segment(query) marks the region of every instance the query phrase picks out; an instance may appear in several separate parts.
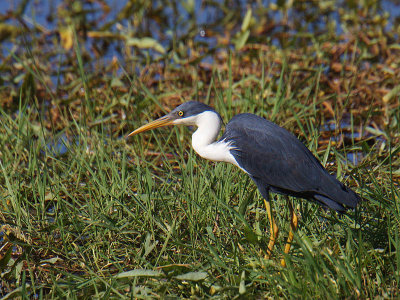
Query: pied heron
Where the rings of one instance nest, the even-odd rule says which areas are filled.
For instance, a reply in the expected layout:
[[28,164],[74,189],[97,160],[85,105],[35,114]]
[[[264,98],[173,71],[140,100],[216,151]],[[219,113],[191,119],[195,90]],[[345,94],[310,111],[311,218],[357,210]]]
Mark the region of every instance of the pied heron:
[[[266,258],[269,258],[278,235],[279,230],[273,218],[269,195],[270,192],[308,199],[340,212],[356,207],[360,199],[358,195],[327,172],[310,150],[291,133],[274,123],[253,114],[245,113],[235,115],[226,126],[226,130],[220,139],[216,140],[221,128],[222,118],[212,107],[197,101],[189,101],[178,106],[168,114],[133,131],[128,136],[134,135],[151,129],[169,125],[184,125],[197,126],[197,130],[192,135],[192,147],[201,157],[214,161],[219,161],[232,163],[249,175],[256,185],[263,198],[270,224],[270,238]],[[293,234],[297,227],[298,219],[289,200],[288,201],[291,216],[289,236],[283,252],[289,253],[293,238]],[[281,264],[285,267],[285,262],[283,258]]]

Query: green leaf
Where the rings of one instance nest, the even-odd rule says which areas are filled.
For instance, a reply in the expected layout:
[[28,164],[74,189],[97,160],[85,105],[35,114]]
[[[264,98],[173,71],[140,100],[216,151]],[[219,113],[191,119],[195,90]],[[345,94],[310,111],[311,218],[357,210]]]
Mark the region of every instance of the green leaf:
[[146,237],[146,239],[144,245],[145,252],[143,257],[145,257],[155,248],[158,243],[157,241],[153,243],[151,243],[151,234],[148,233]]
[[126,42],[127,45],[130,46],[134,46],[143,49],[153,49],[163,54],[166,52],[163,46],[154,39],[149,37],[145,37],[140,39],[136,38],[128,38]]
[[176,276],[175,278],[179,280],[192,281],[200,281],[206,279],[208,275],[208,273],[200,271],[198,272],[190,272]]
[[111,87],[122,87],[124,86],[123,82],[119,79],[120,78],[114,77],[111,82]]
[[241,275],[241,279],[239,287],[239,294],[241,295],[245,294],[246,290],[245,281],[245,271],[243,271]]
[[54,264],[58,261],[62,261],[62,259],[58,257],[52,257],[54,258],[47,259],[40,261],[41,264],[45,264],[46,263],[50,264]]
[[258,244],[258,238],[257,236],[251,228],[247,226],[245,226],[244,229],[244,235],[247,241],[251,243],[252,244]]
[[21,32],[21,28],[17,26],[15,26],[8,24],[4,23],[0,23],[0,42],[1,42],[11,37],[16,37]]
[[193,14],[194,12],[195,7],[195,3],[194,0],[183,0],[185,1],[181,1],[181,4],[184,8],[189,14]]
[[383,136],[387,138],[387,134],[385,132],[375,128],[369,126],[365,128],[366,131],[376,136]]
[[249,36],[250,32],[248,29],[247,31],[243,32],[242,31],[238,37],[235,42],[235,46],[236,50],[240,50],[246,43]]
[[115,276],[115,278],[121,278],[140,277],[158,277],[162,275],[162,272],[158,271],[143,269],[136,269],[132,270],[120,273]]
[[11,246],[10,246],[5,254],[0,260],[0,272],[4,270],[8,264],[9,261],[11,257],[13,247]]
[[400,85],[398,85],[396,86],[383,97],[383,101],[386,103],[394,97],[397,96],[397,97],[400,96]]
[[246,13],[245,18],[244,16],[243,22],[241,27],[241,31],[244,32],[248,30],[250,23],[252,15],[252,10],[253,9],[249,8]]

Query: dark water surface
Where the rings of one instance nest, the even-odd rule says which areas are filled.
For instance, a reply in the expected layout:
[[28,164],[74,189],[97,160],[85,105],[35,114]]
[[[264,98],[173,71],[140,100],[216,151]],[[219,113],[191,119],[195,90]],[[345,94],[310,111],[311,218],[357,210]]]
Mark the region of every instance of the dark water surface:
[[[33,0],[29,1],[1,0],[0,5],[0,13],[5,21],[16,26],[25,26],[31,29],[36,28],[49,34],[61,26],[69,23],[72,18],[76,22],[80,22],[86,31],[105,31],[120,34],[126,33],[135,37],[152,37],[157,41],[167,50],[177,46],[178,42],[186,43],[189,39],[210,49],[219,48],[217,37],[240,32],[243,18],[248,10],[252,9],[252,15],[261,23],[266,21],[274,28],[266,32],[259,31],[259,41],[282,47],[288,46],[287,41],[279,35],[286,32],[291,36],[312,34],[317,35],[332,30],[338,35],[346,32],[352,24],[350,15],[367,9],[377,16],[382,16],[388,19],[386,29],[400,22],[400,4],[396,1],[385,0],[379,1],[371,1],[370,8],[363,8],[352,1],[319,1],[319,6],[316,4],[294,5],[286,10],[280,3],[283,1],[260,1],[256,3],[249,1],[157,1],[145,2],[108,0],[96,1]],[[106,50],[102,54],[102,58],[108,61],[114,56],[121,58],[120,54],[121,48],[120,40],[116,39],[107,41]],[[26,3],[20,16],[14,18],[9,16],[22,7],[21,3]],[[12,42],[6,41],[3,45],[3,50],[12,48]],[[93,39],[88,38],[86,47],[90,50]],[[211,63],[210,56],[205,55],[204,59]],[[250,36],[254,41],[258,41],[256,36]],[[157,52],[149,50],[154,56]]]

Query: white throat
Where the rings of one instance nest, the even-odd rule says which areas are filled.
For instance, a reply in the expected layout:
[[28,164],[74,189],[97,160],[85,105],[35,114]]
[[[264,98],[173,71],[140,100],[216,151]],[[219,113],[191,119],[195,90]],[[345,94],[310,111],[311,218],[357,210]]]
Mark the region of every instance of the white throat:
[[229,143],[224,140],[220,141],[215,141],[220,131],[221,127],[221,120],[218,114],[212,111],[206,111],[196,116],[187,118],[185,123],[188,124],[189,123],[197,126],[199,128],[192,134],[192,146],[196,153],[202,157],[214,161],[222,161],[231,163],[238,166],[238,164],[229,150],[233,148]]

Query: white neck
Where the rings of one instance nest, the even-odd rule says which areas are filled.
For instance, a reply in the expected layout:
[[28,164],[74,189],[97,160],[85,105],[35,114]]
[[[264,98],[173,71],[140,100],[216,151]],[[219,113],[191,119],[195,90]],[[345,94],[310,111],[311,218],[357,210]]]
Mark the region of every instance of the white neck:
[[193,133],[192,138],[192,146],[195,151],[202,157],[214,161],[223,161],[232,163],[238,165],[236,161],[232,155],[229,150],[232,149],[229,142],[222,141],[216,142],[217,137],[221,128],[221,121],[220,116],[216,113],[212,111],[206,111],[192,118],[191,122],[199,128]]
[[192,134],[192,145],[194,149],[201,157],[211,159],[202,155],[207,155],[207,151],[209,146],[214,144],[217,137],[220,131],[221,127],[221,122],[219,116],[215,113],[211,111],[206,111],[196,116],[195,125],[199,128]]

